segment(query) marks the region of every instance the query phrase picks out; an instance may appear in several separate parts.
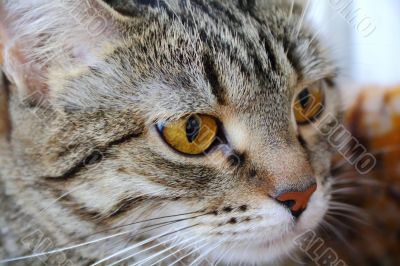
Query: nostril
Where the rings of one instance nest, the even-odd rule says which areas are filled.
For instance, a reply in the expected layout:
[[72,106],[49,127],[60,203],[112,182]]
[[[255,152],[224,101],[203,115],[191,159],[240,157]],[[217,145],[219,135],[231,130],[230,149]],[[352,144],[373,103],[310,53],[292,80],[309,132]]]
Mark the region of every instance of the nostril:
[[296,201],[294,200],[286,200],[288,201],[279,202],[285,206],[290,209],[294,207],[296,203]]
[[303,213],[306,208],[304,207],[303,209],[303,207],[299,209],[295,208],[296,204],[296,201],[294,200],[289,200],[285,201],[281,201],[283,202],[277,201],[289,209],[292,215],[296,218],[297,218]]
[[288,208],[291,212],[294,217],[298,218],[301,214],[306,208],[309,200],[312,195],[315,191],[317,187],[315,183],[303,191],[287,191],[281,194],[275,198],[278,202]]
[[295,211],[291,211],[291,214],[296,218],[297,218],[306,210],[304,209],[300,209],[302,210]]

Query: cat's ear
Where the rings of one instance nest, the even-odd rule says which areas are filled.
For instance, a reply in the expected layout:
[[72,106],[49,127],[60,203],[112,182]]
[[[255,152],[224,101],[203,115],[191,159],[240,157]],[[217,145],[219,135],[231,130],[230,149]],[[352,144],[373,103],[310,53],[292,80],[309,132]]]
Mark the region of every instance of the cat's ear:
[[26,96],[32,94],[47,95],[49,88],[49,76],[51,72],[74,68],[80,65],[90,66],[95,65],[101,53],[110,45],[121,40],[127,18],[121,15],[100,0],[15,0],[2,0],[0,4],[0,64],[4,73],[17,89],[20,96]]

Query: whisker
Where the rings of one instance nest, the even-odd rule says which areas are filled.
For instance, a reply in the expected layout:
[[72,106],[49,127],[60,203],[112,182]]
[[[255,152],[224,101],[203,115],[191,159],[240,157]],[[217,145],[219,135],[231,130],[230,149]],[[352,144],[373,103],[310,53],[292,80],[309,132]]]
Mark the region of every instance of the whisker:
[[362,195],[360,194],[356,194],[346,193],[342,193],[340,194],[330,194],[332,195],[331,200],[332,201],[345,201],[349,199],[349,197],[356,195]]
[[361,219],[359,219],[356,217],[351,216],[341,212],[330,211],[328,210],[327,214],[330,214],[334,216],[340,216],[345,218],[350,219],[354,221],[358,222],[365,225],[369,225],[370,224],[366,221]]
[[330,201],[328,210],[332,209],[343,210],[351,212],[359,213],[363,213],[364,211],[363,209],[346,203]]
[[[200,239],[196,241],[191,243],[188,245],[179,249],[168,255],[164,257],[150,265],[151,266],[152,266],[156,265],[160,263],[164,260],[182,251],[183,250],[188,248],[192,246],[202,242],[206,240],[204,239]],[[178,259],[171,264],[169,265],[171,266],[175,263],[179,262],[182,259]]]
[[[49,251],[34,254],[12,258],[1,260],[0,259],[0,263],[6,263],[23,260],[27,259],[34,258],[46,255],[50,255],[56,253],[58,253],[69,250],[74,249],[92,244],[103,241],[113,238],[131,233],[136,231],[136,229],[134,230],[128,230],[121,232],[108,236],[103,237],[90,241],[66,247],[57,248]],[[177,222],[184,220],[190,219],[191,218],[188,218],[184,219],[180,219],[176,221],[169,221],[143,227],[142,229],[144,229],[151,228],[145,231],[135,234],[139,235],[156,229]]]
[[359,207],[344,203],[335,201],[331,201],[329,204],[328,208],[328,212],[337,211],[338,211],[343,214],[341,215],[345,215],[347,214],[342,212],[347,212],[355,216],[363,221],[369,221],[370,219],[370,215],[368,215],[364,209],[360,208]]
[[[228,253],[234,248],[238,246],[239,246],[240,243],[241,242],[233,240],[235,241],[228,242],[228,244],[225,252],[215,261],[213,265],[217,265],[224,257],[227,253]],[[253,230],[257,228],[257,225],[253,225],[247,230]],[[246,248],[246,250],[247,250],[252,243],[249,243]],[[236,238],[232,237],[230,237],[234,239]],[[230,248],[229,246],[230,244]]]
[[[317,30],[310,40],[308,46],[310,46],[315,40],[318,36],[320,36],[323,31],[326,30],[326,26],[329,26],[332,21],[333,17],[333,15],[331,18],[330,16],[326,22],[325,27],[324,26]],[[314,6],[315,10],[317,7],[318,6]],[[317,4],[320,2],[314,2]]]
[[[334,165],[329,169],[334,172],[341,169],[343,167],[347,165],[350,166],[352,166],[346,159],[343,159],[340,161],[335,165]],[[352,170],[354,170],[353,166],[352,168]]]
[[[246,254],[249,248],[252,243],[253,242],[248,241],[250,242],[245,246],[247,247],[243,250],[242,254]],[[240,266],[242,263],[242,261],[240,261]]]
[[72,189],[64,193],[60,196],[50,203],[45,207],[44,207],[40,210],[38,214],[40,214],[51,207],[53,205],[59,201],[63,198],[76,191],[80,188],[81,188],[80,185],[82,184],[79,185]]
[[[188,238],[187,238],[180,242],[173,244],[169,245],[168,248],[166,248],[161,251],[156,253],[145,259],[134,264],[133,266],[140,265],[152,259],[157,257],[162,254],[176,247],[177,246],[181,245],[192,240],[193,239],[194,239],[198,236],[193,236]],[[164,244],[168,242],[172,242],[172,240],[168,240],[163,242],[165,243]],[[176,239],[179,239],[180,237],[181,236],[177,236]],[[191,233],[192,233],[192,231],[188,232]]]
[[330,231],[324,226],[324,222],[326,218],[330,218],[330,216],[326,215],[324,217],[325,219],[321,221],[320,226],[319,224],[318,230],[323,231],[325,235],[330,237],[331,235],[330,236]]
[[224,241],[225,240],[222,240],[220,241],[215,245],[205,252],[199,256],[193,261],[189,264],[189,266],[193,266],[194,265],[209,254],[212,251],[219,247]]
[[330,219],[332,220],[340,226],[342,226],[347,229],[351,231],[356,232],[356,230],[352,227],[349,225],[338,219],[334,216],[329,214],[330,213],[326,213],[326,214],[325,218]]
[[[152,264],[150,265],[152,266],[159,263],[167,258],[176,254],[180,252],[180,251],[189,247],[205,240],[206,239],[201,239],[199,240],[194,242],[190,244],[183,248],[179,249],[176,251],[159,260]],[[210,233],[214,230],[220,226],[216,226],[211,229],[210,229],[208,233]],[[188,241],[183,241],[183,243],[186,242]],[[182,244],[181,242],[180,245]]]
[[[134,245],[128,247],[104,258],[90,265],[91,266],[95,266],[100,264],[110,259],[126,252],[140,246],[144,244],[146,244],[158,238],[173,234],[186,229],[191,228],[200,224],[194,224],[196,225],[187,226],[174,231],[157,235],[140,242]],[[169,224],[172,224],[177,222],[173,222]]]
[[331,193],[333,195],[340,194],[338,195],[347,194],[354,194],[356,191],[356,193],[363,192],[361,187],[357,187],[356,186],[352,187],[346,187],[332,190]]
[[[165,189],[160,189],[156,190],[151,191],[153,192],[142,193],[134,194],[129,197],[126,198],[126,200],[127,200],[144,197],[156,197],[161,193],[165,191]],[[113,215],[119,211],[120,211],[121,207],[121,206],[117,208],[113,208],[113,210],[112,212],[108,214],[108,218],[109,217]]]
[[[112,266],[122,262],[131,258],[139,254],[155,248],[159,246],[163,245],[169,242],[173,241],[173,239],[177,239],[181,236],[176,236],[172,239],[168,239],[164,241],[160,242],[145,249],[143,249],[135,253],[121,259],[109,265],[110,266]],[[146,261],[142,261],[139,263],[135,263],[134,265],[140,264],[143,263],[148,260],[152,258],[151,257],[146,259],[144,260]],[[193,231],[190,231],[184,234],[185,235],[192,232]],[[164,237],[165,236],[161,236],[160,238]],[[153,254],[152,256],[154,256]]]
[[[170,215],[143,220],[117,226],[106,229],[84,236],[83,238],[87,238],[88,237],[106,232],[113,230],[122,228],[127,227],[132,225],[136,225],[142,223],[164,219],[171,218],[188,215],[201,213],[204,211],[193,211],[195,212],[182,213],[180,214]],[[187,218],[183,218],[176,221],[182,221],[188,219],[192,219],[203,216],[211,214],[211,212],[207,213],[203,213],[203,214]],[[166,221],[164,222],[168,222],[170,221]]]
[[289,14],[289,16],[288,20],[290,21],[292,18],[294,8],[294,4],[295,0],[292,0],[291,3]]
[[[188,253],[181,257],[176,260],[169,265],[171,266],[179,262],[185,258],[189,256],[202,248],[209,244],[208,242],[204,244],[199,247],[194,249]],[[207,239],[201,239],[204,241]]]
[[[355,227],[350,226],[330,215],[327,215],[326,217],[333,220],[340,225],[341,225],[351,231],[355,233],[356,233],[363,238],[367,239],[365,235],[360,233],[361,232],[356,230],[360,228],[359,227],[353,228]],[[379,231],[379,230],[378,226],[371,224],[366,224],[362,223],[365,225],[371,228],[372,229]]]
[[[234,248],[238,246],[240,244],[237,242],[231,242],[233,243],[229,243],[228,246],[230,245],[230,247],[227,247],[226,251],[220,255],[217,259],[213,264],[213,266],[214,266],[218,265],[225,256],[228,253]],[[252,229],[256,228],[254,227],[256,226],[252,226]],[[248,246],[251,244],[250,242]]]
[[227,248],[222,254],[220,254],[212,264],[212,266],[216,266],[224,257],[233,247],[233,246],[237,246],[239,244],[237,243],[231,243],[228,245],[231,245],[231,248]]
[[328,210],[333,211],[341,211],[346,212],[356,215],[359,213],[356,211],[355,210],[355,209],[343,207],[329,207]]
[[[289,12],[289,17],[288,21],[291,22],[292,22],[292,18],[294,9],[295,0],[292,0],[291,3],[291,4]],[[287,57],[290,48],[290,44],[286,49],[285,53]],[[292,37],[294,29],[292,29],[290,33],[289,37]]]
[[336,173],[332,172],[333,175],[332,176],[334,180],[341,179],[363,179],[372,177],[369,175],[362,175],[355,170],[353,169],[343,169],[341,172],[337,171]]
[[332,184],[333,186],[351,184],[356,184],[361,186],[362,185],[381,186],[385,184],[381,181],[369,178],[361,178],[357,177],[353,178],[347,178],[335,177],[335,178],[332,182]]
[[[18,261],[27,259],[34,258],[46,255],[49,255],[73,249],[85,246],[102,241],[122,235],[134,232],[134,230],[130,231],[126,231],[122,232],[109,236],[108,236],[91,241],[90,241],[72,246],[56,249],[49,251],[34,254],[30,255],[17,257],[3,260],[0,260],[0,263],[6,263]],[[154,228],[150,230],[157,229],[155,228]],[[143,233],[145,232],[140,232]]]
[[299,25],[297,29],[295,40],[297,40],[299,36],[301,29],[301,28],[303,25],[305,17],[311,2],[311,0],[307,0],[306,4],[303,10],[300,18]]
[[329,227],[327,228],[338,237],[348,248],[355,251],[355,250],[349,243],[341,233],[332,225],[329,222],[325,220],[323,220],[321,224],[323,226]]

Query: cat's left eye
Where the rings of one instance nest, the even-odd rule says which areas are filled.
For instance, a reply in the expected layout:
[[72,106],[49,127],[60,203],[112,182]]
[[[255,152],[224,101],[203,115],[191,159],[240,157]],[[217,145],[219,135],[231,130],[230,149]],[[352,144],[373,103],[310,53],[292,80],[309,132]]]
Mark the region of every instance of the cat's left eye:
[[166,122],[161,122],[157,124],[157,129],[167,144],[177,151],[189,155],[199,155],[205,152],[213,144],[218,132],[218,125],[216,120],[213,116],[198,114],[193,114],[174,121]]
[[296,121],[299,125],[307,124],[316,120],[322,112],[324,105],[325,97],[323,89],[321,86],[314,86],[307,88],[303,89],[297,96],[295,100],[293,110],[294,108],[294,113]]

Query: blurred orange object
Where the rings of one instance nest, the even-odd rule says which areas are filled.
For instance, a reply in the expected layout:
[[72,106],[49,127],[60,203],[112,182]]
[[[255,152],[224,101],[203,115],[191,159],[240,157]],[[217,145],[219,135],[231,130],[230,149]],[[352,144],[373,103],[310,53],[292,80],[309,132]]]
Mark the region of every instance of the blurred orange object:
[[387,181],[396,181],[400,182],[400,87],[385,90],[376,88],[370,88],[362,91],[352,109],[347,113],[346,120],[348,127],[356,138],[362,141],[366,147],[377,159],[378,163],[375,170],[379,173],[380,177]]
[[[353,165],[348,164],[339,167],[334,176],[337,182],[334,195],[332,200],[338,202],[346,211],[333,218],[336,222],[335,226],[344,237],[348,245],[344,245],[339,239],[328,240],[338,256],[349,265],[400,265],[400,119],[400,87],[386,89],[375,87],[370,87],[361,91],[345,115],[344,123],[352,134],[375,158],[377,163],[370,173],[362,174],[357,171]],[[344,158],[337,156],[334,162],[341,166]]]

